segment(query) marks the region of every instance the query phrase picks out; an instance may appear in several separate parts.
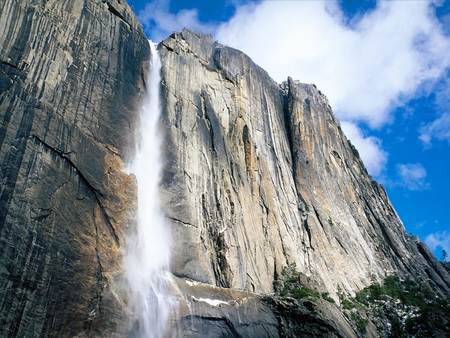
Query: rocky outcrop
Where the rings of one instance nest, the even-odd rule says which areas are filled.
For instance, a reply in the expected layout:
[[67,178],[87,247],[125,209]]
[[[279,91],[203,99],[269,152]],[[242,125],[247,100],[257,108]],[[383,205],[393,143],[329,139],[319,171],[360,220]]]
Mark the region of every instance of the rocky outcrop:
[[162,75],[164,98],[163,127],[166,137],[166,168],[163,179],[162,194],[168,217],[172,222],[174,245],[172,268],[175,275],[222,287],[238,289],[264,294],[272,292],[284,266],[294,263],[313,287],[327,292],[338,301],[337,290],[352,294],[376,280],[381,281],[388,274],[427,281],[448,295],[450,283],[449,276],[421,242],[407,235],[382,186],[372,179],[366,170],[356,150],[346,138],[325,96],[313,85],[302,84],[291,79],[278,86],[267,73],[241,52],[214,42],[211,36],[185,30],[163,41],[159,47],[163,65]]
[[[173,323],[172,332],[183,337],[318,337],[358,337],[357,328],[343,314],[337,305],[326,301],[312,298],[301,300],[273,296],[269,297],[227,288],[220,288],[207,284],[181,279],[175,279],[180,297],[178,299],[180,307],[177,320]],[[370,332],[366,337],[377,337]]]
[[125,246],[124,233],[132,217],[136,189],[134,179],[122,172],[126,157],[132,155],[134,133],[149,55],[149,47],[141,26],[125,1],[91,1],[17,0],[0,2],[0,176],[1,180],[0,203],[0,337],[39,337],[110,336],[120,321],[124,301],[122,287],[117,281],[120,277],[123,251]]

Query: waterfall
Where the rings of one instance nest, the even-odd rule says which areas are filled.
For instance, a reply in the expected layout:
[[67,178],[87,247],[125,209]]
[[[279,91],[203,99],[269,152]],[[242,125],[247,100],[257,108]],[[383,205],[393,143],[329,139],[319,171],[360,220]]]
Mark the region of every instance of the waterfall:
[[155,46],[150,40],[151,60],[150,69],[147,81],[147,90],[140,113],[140,125],[137,137],[137,145],[135,157],[130,166],[129,171],[135,175],[138,185],[138,208],[137,233],[130,237],[128,244],[128,252],[125,258],[125,267],[130,289],[130,297],[129,301],[132,317],[130,322],[132,335],[137,337],[154,338],[165,336],[165,331],[168,320],[175,303],[170,296],[170,291],[172,280],[168,269],[170,250],[170,234],[169,229],[166,225],[164,215],[158,203],[158,187],[161,176],[161,150],[162,138],[158,129],[158,122],[161,110],[160,99],[160,80],[161,62]]

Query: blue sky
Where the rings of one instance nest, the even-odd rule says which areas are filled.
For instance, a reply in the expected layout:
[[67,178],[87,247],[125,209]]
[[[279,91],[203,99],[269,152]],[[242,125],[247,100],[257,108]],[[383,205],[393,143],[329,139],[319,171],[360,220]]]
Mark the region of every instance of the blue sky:
[[376,1],[368,0],[314,1],[290,0],[254,1],[246,0],[184,1],[166,0],[144,1],[128,0],[143,24],[148,37],[156,42],[185,27],[213,34],[216,40],[246,53],[279,83],[290,76],[303,82],[316,84],[327,96],[347,136],[357,147],[370,173],[384,185],[395,208],[409,233],[415,234],[425,241],[439,259],[443,248],[450,254],[450,176],[450,3],[443,1],[422,0]]

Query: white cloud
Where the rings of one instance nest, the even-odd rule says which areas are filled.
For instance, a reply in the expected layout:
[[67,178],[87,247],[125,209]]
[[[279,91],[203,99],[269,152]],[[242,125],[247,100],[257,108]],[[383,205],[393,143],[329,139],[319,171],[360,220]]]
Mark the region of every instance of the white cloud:
[[450,113],[444,113],[441,117],[430,123],[423,126],[420,130],[420,134],[419,138],[423,141],[425,145],[430,145],[433,138],[440,140],[447,140],[450,144]]
[[155,0],[146,4],[143,10],[139,11],[138,16],[139,19],[143,24],[146,31],[151,31],[151,35],[150,38],[154,41],[158,42],[168,37],[172,32],[181,30],[186,27],[190,29],[200,31],[206,33],[212,33],[216,29],[214,25],[202,23],[199,19],[197,9],[184,9],[175,14],[169,12],[169,0]]
[[[432,251],[436,251],[439,248],[446,251],[449,256],[450,254],[450,232],[446,231],[439,231],[437,232],[429,235],[425,238],[425,242],[429,247]],[[446,259],[449,260],[450,256]],[[440,259],[440,257],[437,258]]]
[[[353,19],[349,25],[337,1],[265,1],[239,6],[247,1],[229,0],[237,6],[235,14],[229,21],[221,24],[207,24],[200,22],[196,9],[183,10],[175,14],[169,12],[168,0],[154,0],[138,14],[147,31],[152,31],[151,38],[156,41],[166,37],[175,30],[179,31],[186,27],[206,33],[213,33],[218,41],[243,51],[268,72],[277,82],[282,82],[289,76],[306,83],[315,83],[327,96],[339,119],[352,122],[355,130],[358,123],[364,123],[375,129],[393,121],[393,109],[403,105],[417,93],[429,90],[437,80],[441,79],[450,66],[450,38],[445,36],[443,27],[435,16],[433,0],[417,1],[378,1],[376,8]],[[387,162],[387,155],[377,138],[365,137],[354,130],[351,140],[359,150],[370,173],[376,177],[382,170]],[[444,129],[431,124],[424,127],[421,137],[425,142],[433,137],[444,137]]]
[[375,137],[371,136],[365,137],[362,132],[354,123],[343,121],[341,124],[341,126],[348,139],[350,139],[353,145],[357,148],[360,155],[369,173],[374,176],[378,176],[383,170],[388,158],[388,154],[383,150],[381,140]]
[[429,188],[429,184],[425,181],[427,174],[425,168],[419,163],[412,164],[409,163],[405,164],[397,164],[397,172],[401,180],[399,184],[411,190],[423,190]]
[[450,40],[444,36],[439,23],[433,16],[429,1],[380,1],[376,9],[366,14],[349,28],[335,2],[317,1],[266,1],[259,4],[240,7],[233,18],[219,28],[216,36],[219,41],[244,51],[269,73],[278,83],[290,76],[304,82],[317,84],[328,97],[335,111],[341,119],[366,122],[376,128],[389,121],[391,109],[404,103],[425,81],[435,81],[450,64]]

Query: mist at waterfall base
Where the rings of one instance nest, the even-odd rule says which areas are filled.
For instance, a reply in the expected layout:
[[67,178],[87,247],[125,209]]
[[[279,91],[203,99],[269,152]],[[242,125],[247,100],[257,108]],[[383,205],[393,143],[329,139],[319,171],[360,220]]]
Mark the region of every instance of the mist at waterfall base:
[[170,232],[165,222],[165,218],[158,201],[158,187],[161,175],[161,150],[162,138],[158,129],[158,121],[161,109],[159,97],[161,62],[154,44],[149,40],[151,52],[151,61],[147,84],[147,90],[140,113],[140,125],[137,137],[137,145],[135,157],[129,167],[129,172],[136,176],[138,188],[138,212],[136,233],[130,236],[128,243],[128,251],[125,258],[125,268],[130,290],[129,309],[131,314],[130,325],[131,334],[135,337],[156,338],[165,336],[166,326],[171,312],[176,307],[176,303],[170,296],[170,290],[172,279],[168,269],[171,243]]

